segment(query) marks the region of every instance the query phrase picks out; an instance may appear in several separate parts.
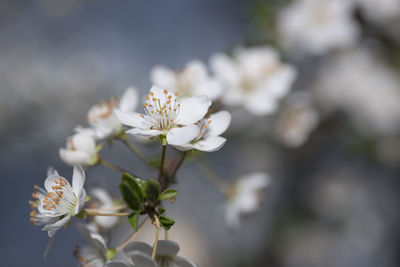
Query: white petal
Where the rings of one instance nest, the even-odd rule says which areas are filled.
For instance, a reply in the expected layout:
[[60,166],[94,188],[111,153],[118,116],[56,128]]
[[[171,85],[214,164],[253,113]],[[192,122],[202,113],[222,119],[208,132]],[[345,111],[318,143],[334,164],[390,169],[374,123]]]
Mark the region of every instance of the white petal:
[[216,136],[220,135],[226,131],[230,124],[231,120],[231,114],[227,111],[219,111],[219,112],[212,114],[207,120],[211,121],[211,122],[208,126],[206,133],[206,136]]
[[237,208],[236,204],[228,202],[226,205],[225,216],[225,221],[227,225],[230,229],[237,229],[240,225],[240,212]]
[[84,188],[83,187],[79,195],[78,196],[78,204],[75,209],[75,214],[77,214],[84,208],[86,200],[86,192]]
[[181,74],[183,74],[185,79],[190,81],[190,84],[194,85],[195,84],[207,78],[207,70],[205,64],[198,60],[192,60],[192,61],[188,63]]
[[168,90],[174,91],[177,89],[176,86],[176,77],[175,73],[164,66],[155,66],[151,71],[151,75],[150,73],[152,83],[160,87],[165,88]]
[[52,187],[57,185],[56,180],[58,181],[60,178],[64,178],[66,182],[66,187],[69,187],[71,190],[72,188],[68,180],[61,176],[57,175],[51,175],[46,178],[44,185],[47,192],[52,192],[54,191]]
[[210,64],[211,68],[218,78],[232,85],[237,83],[240,77],[239,72],[236,65],[233,60],[226,55],[221,53],[217,53],[217,54],[212,55],[210,59]]
[[128,263],[121,260],[110,260],[105,263],[104,267],[131,267],[132,265]]
[[48,236],[51,237],[55,234],[57,230],[58,230],[69,222],[72,216],[72,215],[69,214],[60,220],[52,224],[47,225],[42,228],[42,231],[48,231]]
[[96,147],[95,140],[90,136],[86,134],[78,134],[80,133],[76,134],[72,137],[72,142],[74,146],[77,151],[84,151],[90,154],[95,154],[96,152]]
[[181,105],[179,113],[177,118],[176,121],[177,124],[181,124],[186,125],[193,124],[202,119],[206,114],[211,104],[211,100],[206,96],[202,95],[201,96],[191,97],[182,99],[180,102]]
[[272,113],[277,110],[277,105],[276,98],[273,96],[268,96],[264,93],[259,90],[254,94],[252,95],[244,102],[244,106],[246,107],[248,111],[252,113],[253,115],[260,116],[268,115]]
[[81,193],[81,191],[85,182],[85,175],[84,171],[80,165],[75,165],[73,170],[72,183],[72,188],[74,193],[76,197],[79,197]]
[[214,100],[220,97],[223,92],[223,88],[224,88],[220,80],[214,79],[207,79],[197,85],[196,86],[194,90],[195,90],[195,95],[204,95],[208,96],[211,100]]
[[178,127],[174,128],[169,131],[168,132],[166,138],[167,136],[167,143],[171,145],[184,145],[188,144],[193,140],[199,136],[200,132],[200,130],[198,126],[194,125],[188,125],[190,126]]
[[164,92],[165,88],[162,88],[158,86],[154,85],[153,85],[150,90],[154,95],[153,97],[154,97],[161,100],[165,99],[165,95]]
[[59,176],[58,172],[56,172],[58,171],[53,168],[55,167],[50,166],[47,171],[47,176],[55,175]]
[[188,151],[194,149],[194,145],[190,143],[189,144],[183,145],[174,145],[175,148],[180,151]]
[[121,110],[116,109],[114,110],[115,114],[122,124],[132,127],[139,128],[150,128],[151,124],[146,120],[146,115],[134,112],[125,112]]
[[158,243],[157,251],[157,255],[168,256],[176,256],[179,250],[180,249],[178,244],[176,242],[169,240],[159,240]]
[[218,150],[225,144],[226,140],[225,138],[218,136],[210,136],[208,137],[207,137],[198,141],[194,144],[194,148],[201,151],[209,152],[213,152]]
[[128,256],[132,255],[130,254],[136,251],[144,252],[146,254],[151,255],[152,253],[153,248],[149,245],[147,243],[141,242],[131,242],[123,249],[124,253]]
[[182,267],[197,267],[197,265],[195,263],[188,259],[178,256],[176,256],[173,261],[177,265],[175,266]]
[[126,89],[120,100],[119,106],[119,110],[126,112],[132,112],[137,108],[138,100],[138,90],[134,87],[133,86]]
[[145,253],[139,251],[135,251],[130,254],[130,256],[135,266],[142,267],[157,267],[157,265],[155,261],[151,258],[151,256]]
[[145,129],[138,128],[134,128],[127,131],[125,132],[128,134],[137,135],[147,137],[152,137],[157,136],[163,134],[163,132],[159,130]]
[[59,154],[62,161],[71,166],[76,165],[74,164],[90,165],[92,160],[92,159],[91,155],[86,152],[82,151],[77,151],[69,150],[62,148],[59,150]]

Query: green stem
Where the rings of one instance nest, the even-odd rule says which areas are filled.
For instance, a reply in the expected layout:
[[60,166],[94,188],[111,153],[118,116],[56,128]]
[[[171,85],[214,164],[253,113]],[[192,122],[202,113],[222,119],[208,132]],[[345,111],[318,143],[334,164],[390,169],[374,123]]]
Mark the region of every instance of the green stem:
[[218,174],[207,161],[203,160],[198,160],[196,163],[199,168],[203,173],[206,178],[218,189],[220,190],[220,192],[228,196],[231,188],[231,185],[225,181],[224,181],[223,177]]
[[157,226],[155,226],[155,240],[153,248],[152,257],[153,261],[155,258],[158,244],[159,232],[159,227]]
[[131,151],[139,158],[147,164],[150,164],[150,161],[148,157],[132,144],[125,139],[120,139],[122,138],[118,139]]
[[85,209],[85,213],[88,215],[95,216],[117,216],[121,217],[123,216],[127,216],[131,214],[130,212],[126,212],[112,213],[105,213],[89,210],[91,209]]
[[158,179],[158,180],[161,184],[161,180],[163,176],[164,172],[164,166],[166,150],[166,145],[163,144],[162,149],[162,153],[160,167]]
[[128,173],[135,177],[140,177],[131,172],[127,170],[122,168],[102,159],[99,163],[106,167],[122,173]]

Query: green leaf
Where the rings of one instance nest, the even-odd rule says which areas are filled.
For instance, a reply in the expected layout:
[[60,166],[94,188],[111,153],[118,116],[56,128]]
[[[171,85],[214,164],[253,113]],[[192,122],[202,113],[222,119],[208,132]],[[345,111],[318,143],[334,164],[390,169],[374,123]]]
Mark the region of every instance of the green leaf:
[[165,213],[165,209],[163,208],[159,208],[158,210],[158,214],[161,215],[164,213]]
[[178,194],[178,191],[173,189],[168,189],[166,190],[159,195],[159,199],[162,200],[166,200],[170,199],[174,197]]
[[139,183],[143,183],[139,180],[141,180],[145,183],[146,182],[142,179],[135,178],[131,176],[131,175],[127,173],[123,173],[122,176],[122,182],[124,182],[128,184],[132,191],[134,191],[138,196],[141,201],[143,201],[144,195],[144,193],[141,186],[140,187]]
[[139,211],[135,211],[130,215],[128,216],[128,220],[133,229],[136,231],[138,230],[138,225],[137,227],[138,223],[139,215]]
[[145,193],[149,201],[154,205],[157,203],[161,190],[161,187],[158,181],[154,179],[147,179],[146,182]]
[[121,183],[119,186],[122,196],[125,202],[129,207],[130,209],[135,210],[139,210],[141,206],[142,201],[137,193],[138,192],[133,191],[129,183],[125,182],[121,182]]
[[172,218],[165,216],[160,216],[159,219],[161,225],[165,230],[169,230],[175,222]]

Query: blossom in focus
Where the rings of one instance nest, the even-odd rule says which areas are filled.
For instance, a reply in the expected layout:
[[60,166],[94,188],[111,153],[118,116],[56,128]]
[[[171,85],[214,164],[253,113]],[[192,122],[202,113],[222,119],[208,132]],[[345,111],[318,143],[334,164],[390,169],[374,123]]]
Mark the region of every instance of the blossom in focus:
[[226,204],[226,217],[225,217],[228,227],[233,228],[238,228],[240,225],[240,216],[253,213],[257,211],[263,199],[263,194],[265,189],[269,186],[270,182],[269,176],[265,173],[259,173],[252,173],[242,177],[238,179],[235,183],[231,192],[228,197]]
[[211,103],[210,99],[204,95],[179,99],[177,92],[173,93],[167,90],[154,86],[150,89],[150,94],[146,97],[146,101],[143,107],[146,114],[141,114],[134,112],[125,112],[121,110],[115,110],[117,116],[122,124],[133,127],[125,133],[147,137],[166,136],[167,143],[173,145],[183,145],[188,143],[199,135],[200,131],[199,127],[195,123],[202,119],[206,114]]
[[74,215],[78,214],[83,209],[86,197],[86,193],[83,187],[85,180],[85,174],[81,166],[75,165],[73,170],[72,185],[63,177],[56,172],[47,177],[44,183],[45,187],[38,196],[38,212],[43,216],[58,219],[54,222],[52,219],[43,227],[42,231],[48,231],[49,237],[53,236],[55,232],[68,223]]
[[360,133],[384,136],[395,134],[400,127],[400,80],[398,74],[383,62],[367,48],[359,48],[336,57],[323,68],[313,88],[314,96],[324,113],[328,114],[334,111],[343,111],[348,115],[353,126],[357,128]]
[[348,47],[352,45],[358,40],[359,34],[359,29],[352,15],[353,10],[351,1],[335,0],[324,1],[318,0],[297,0],[282,10],[279,16],[278,23],[278,31],[282,42],[285,47],[295,52],[302,52],[319,55],[328,52],[333,49],[337,48]]
[[[146,267],[169,266],[180,267],[193,267],[198,266],[190,260],[176,255],[179,250],[179,246],[176,242],[169,240],[159,240],[158,243],[155,260],[151,258],[153,248],[149,245],[145,243],[141,242],[133,242],[127,245],[124,249],[125,255],[129,257],[133,262],[135,266]],[[119,267],[125,265],[117,265],[121,262],[115,262],[112,260],[105,265],[107,267]]]
[[103,267],[107,260],[107,248],[106,243],[103,237],[99,234],[93,231],[87,225],[77,224],[78,228],[80,232],[85,239],[91,246],[77,246],[77,249],[73,252],[74,256],[78,259],[80,266],[85,267]]
[[287,105],[282,114],[278,120],[277,125],[277,129],[276,134],[280,141],[286,145],[290,147],[297,147],[303,144],[307,139],[312,130],[316,127],[319,119],[319,116],[316,110],[313,106],[311,102],[311,95],[307,92],[295,92],[287,97]]
[[98,161],[99,157],[95,141],[92,136],[87,134],[81,133],[75,133],[72,137],[68,137],[67,141],[66,148],[61,148],[59,151],[60,158],[67,164],[72,166],[76,164],[79,164],[83,166],[94,165]]
[[195,60],[188,63],[182,70],[178,71],[171,70],[164,66],[157,66],[152,69],[151,74],[151,79],[154,84],[162,88],[165,88],[173,92],[175,91],[179,93],[180,97],[191,97],[201,95],[207,95],[211,100],[215,100],[221,96],[222,92],[222,87],[219,81],[208,74],[206,66],[200,61]]
[[378,4],[376,0],[353,0],[357,6],[359,6],[368,19],[375,22],[380,23],[388,22],[393,19],[400,16],[400,1],[396,0],[379,0]]
[[186,145],[176,146],[177,150],[186,151],[193,149],[202,151],[211,152],[219,150],[225,143],[226,139],[220,136],[222,134],[226,131],[230,124],[231,120],[231,114],[227,111],[220,111],[215,113],[200,120],[197,124],[200,129],[199,135],[196,138]]
[[103,101],[99,104],[92,107],[89,111],[87,115],[87,119],[91,127],[89,128],[83,128],[79,127],[75,129],[79,133],[85,133],[93,136],[96,140],[100,140],[104,139],[109,138],[119,133],[122,129],[122,125],[114,113],[114,109],[118,109],[125,112],[133,112],[137,108],[138,98],[138,93],[135,87],[129,87],[124,93],[119,101],[111,97],[108,102]]
[[[111,208],[115,207],[114,201],[113,199],[107,191],[102,188],[98,187],[90,191],[90,195],[98,204],[95,208],[99,209],[104,210],[103,213],[111,213],[115,212],[111,210],[107,211],[107,209],[111,209]],[[94,216],[94,222],[99,228],[104,230],[108,230],[114,227],[119,221],[118,217],[114,216]]]
[[268,47],[255,47],[251,48],[240,48],[235,50],[232,58],[227,55],[220,53],[213,55],[210,60],[211,67],[217,76],[222,82],[226,89],[221,101],[228,106],[243,106],[252,114],[260,116],[269,114],[275,111],[278,105],[278,101],[288,93],[296,77],[296,72],[294,68],[281,62],[278,54],[272,49]]

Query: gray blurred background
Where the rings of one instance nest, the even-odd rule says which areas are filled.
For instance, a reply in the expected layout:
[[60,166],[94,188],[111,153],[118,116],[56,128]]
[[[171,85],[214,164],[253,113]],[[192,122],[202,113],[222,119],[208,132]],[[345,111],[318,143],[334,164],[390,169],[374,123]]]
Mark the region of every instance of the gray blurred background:
[[[48,241],[47,234],[29,223],[29,200],[34,184],[42,185],[48,166],[54,166],[63,176],[70,177],[72,169],[64,165],[58,157],[58,151],[77,124],[86,125],[85,117],[88,109],[100,100],[119,95],[130,85],[136,85],[144,96],[150,85],[148,72],[156,64],[161,63],[170,67],[181,68],[190,60],[199,59],[206,62],[212,53],[248,43],[260,43],[269,38],[253,37],[263,32],[257,29],[260,15],[264,15],[262,7],[251,1],[205,0],[200,1],[56,0],[13,1],[2,0],[0,4],[0,144],[2,150],[0,162],[1,178],[4,182],[0,194],[1,221],[0,236],[1,266],[73,266],[77,264],[72,254],[76,244],[84,244],[73,225],[58,232],[54,247],[45,261],[42,256]],[[214,189],[190,161],[182,169],[178,176],[180,196],[175,204],[168,207],[171,215],[177,222],[170,237],[181,245],[181,254],[192,259],[201,266],[327,266],[400,266],[399,203],[400,148],[398,135],[389,139],[389,157],[378,157],[376,153],[379,139],[360,136],[349,121],[346,114],[337,111],[323,120],[304,146],[294,149],[285,148],[269,136],[258,134],[257,130],[270,127],[270,118],[254,118],[242,127],[248,130],[244,136],[234,131],[227,133],[228,141],[222,150],[205,156],[229,182],[250,171],[266,171],[274,178],[273,186],[268,190],[260,212],[244,220],[240,231],[230,232],[225,228],[221,194]],[[105,159],[149,176],[155,172],[145,167],[120,144],[116,144],[104,153]],[[87,188],[99,185],[108,187],[118,197],[119,174],[99,166],[87,171]],[[295,62],[300,66],[306,66],[296,86],[301,89],[323,60],[313,58],[309,61]],[[138,143],[146,152],[155,157],[159,154],[158,148]],[[254,130],[246,126],[255,124]],[[141,238],[146,240],[146,231]],[[169,149],[169,155],[176,153]]]

